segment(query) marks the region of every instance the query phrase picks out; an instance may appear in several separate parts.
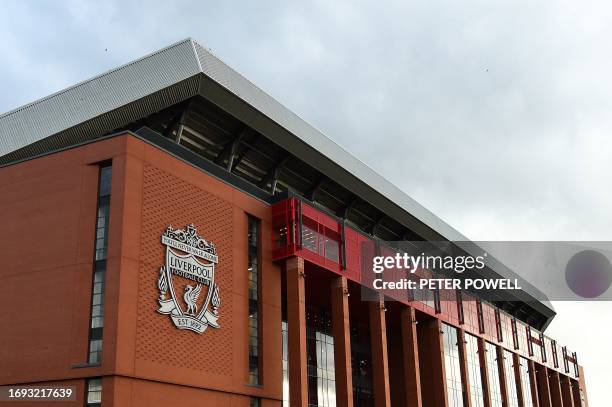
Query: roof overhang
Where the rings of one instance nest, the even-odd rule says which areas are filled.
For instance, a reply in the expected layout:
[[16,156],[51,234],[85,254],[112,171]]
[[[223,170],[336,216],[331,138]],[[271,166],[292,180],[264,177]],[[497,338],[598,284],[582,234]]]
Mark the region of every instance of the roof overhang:
[[[468,239],[370,168],[217,58],[191,39],[186,39],[149,55],[0,116],[0,167],[71,146],[84,143],[110,133],[127,124],[198,95],[200,95],[262,134],[280,147],[314,166],[331,179],[394,219],[428,240],[468,241]],[[525,301],[533,300],[531,305],[550,322],[556,313],[548,301],[534,300],[544,296],[534,286],[525,290]],[[499,263],[494,270],[500,275],[509,278],[515,274]]]

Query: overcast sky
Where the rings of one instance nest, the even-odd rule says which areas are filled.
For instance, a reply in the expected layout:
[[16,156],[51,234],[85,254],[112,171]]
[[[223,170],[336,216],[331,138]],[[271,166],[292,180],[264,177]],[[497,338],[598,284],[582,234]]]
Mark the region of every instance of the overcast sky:
[[[545,1],[436,1],[361,2],[336,0],[308,2],[249,2],[167,1],[153,2],[33,1],[3,2],[0,8],[0,112],[7,111],[191,35],[215,54],[467,236],[476,240],[612,240],[612,168],[612,51],[612,7],[609,2]],[[612,381],[612,303],[556,303],[559,314],[548,333],[577,352],[586,369],[591,407],[609,406],[609,386]]]

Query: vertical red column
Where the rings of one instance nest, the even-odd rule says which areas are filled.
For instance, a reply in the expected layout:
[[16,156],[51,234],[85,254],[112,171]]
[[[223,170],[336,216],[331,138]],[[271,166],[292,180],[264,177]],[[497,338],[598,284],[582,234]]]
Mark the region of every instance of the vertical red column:
[[503,350],[501,347],[496,345],[497,360],[498,368],[500,376],[500,388],[502,400],[504,406],[509,406],[508,383],[508,379],[512,379],[512,377],[507,377],[505,366],[504,362],[505,358]]
[[563,404],[566,407],[574,407],[575,404],[573,399],[573,395],[571,381],[566,375],[560,375],[561,390],[562,394]]
[[444,355],[444,351],[441,321],[438,319],[430,319],[419,323],[424,325],[419,329],[419,333],[424,335],[425,348],[430,352],[422,359],[428,363],[427,369],[429,373],[430,382],[425,384],[428,389],[427,393],[428,407],[448,407],[448,397],[446,383],[446,375]]
[[287,302],[288,340],[289,350],[289,388],[290,406],[307,407],[308,396],[307,381],[306,325],[305,306],[304,259],[297,257],[292,257],[286,260]]
[[536,371],[538,391],[539,395],[540,407],[552,407],[552,402],[549,381],[547,367],[540,365],[536,365]]
[[336,382],[336,401],[338,406],[343,407],[353,407],[353,395],[351,353],[350,333],[348,292],[348,283],[346,277],[335,277],[332,283],[331,292],[332,324],[332,329],[334,340],[335,384]]
[[584,370],[582,366],[578,366],[579,376],[578,380],[579,388],[579,394],[580,396],[577,401],[581,405],[583,402],[585,407],[589,407],[588,396],[586,389]]
[[478,342],[478,353],[481,371],[481,376],[483,391],[483,395],[484,407],[491,407],[491,394],[490,389],[489,374],[487,366],[486,347],[485,340],[479,337]]
[[537,377],[535,364],[532,360],[528,360],[528,370],[530,378],[531,388],[531,393],[534,407],[540,407],[539,396],[537,381]]
[[468,369],[468,364],[466,346],[465,331],[462,329],[458,329],[458,344],[460,359],[460,370],[461,372],[464,407],[471,407],[470,382],[469,374]]
[[421,386],[419,368],[419,359],[417,333],[417,322],[414,308],[410,307],[405,307],[401,313],[401,332],[403,348],[403,364],[405,392],[406,398],[404,405],[408,407],[422,407],[422,403]]
[[564,406],[562,398],[561,385],[558,371],[548,370],[549,381],[549,385],[551,393],[551,399],[553,407],[562,407]]
[[524,393],[523,389],[525,385],[522,381],[521,373],[520,368],[520,357],[517,353],[513,353],[513,359],[514,371],[515,379],[517,387],[517,393],[519,405],[521,407],[525,407]]
[[574,403],[574,407],[582,407],[581,397],[580,388],[578,381],[570,379],[570,381],[572,384],[572,390]]
[[371,353],[372,361],[373,382],[375,405],[377,407],[390,407],[390,400],[389,375],[388,365],[386,327],[384,299],[381,295],[379,301],[372,301],[368,303],[370,322]]

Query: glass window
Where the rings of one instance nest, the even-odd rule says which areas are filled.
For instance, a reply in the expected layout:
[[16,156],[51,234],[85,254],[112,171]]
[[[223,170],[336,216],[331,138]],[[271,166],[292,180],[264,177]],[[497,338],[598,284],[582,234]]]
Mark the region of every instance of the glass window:
[[91,302],[88,362],[93,364],[100,363],[102,359],[102,343],[104,316],[104,294],[107,252],[108,246],[108,238],[111,182],[112,166],[105,166],[100,168],[98,191],[98,205],[94,246],[94,266],[92,286],[92,298]]
[[260,294],[260,223],[258,219],[248,216],[248,259],[247,263],[248,283],[248,302],[249,346],[248,350],[249,358],[249,384],[261,384],[261,361],[259,349],[260,349],[260,304],[259,300]]
[[503,349],[504,361],[504,365],[507,387],[508,399],[510,407],[519,407],[517,389],[516,381],[516,377],[514,369],[514,360],[513,355],[510,351]]
[[318,246],[317,242],[318,232],[314,230],[305,224],[302,224],[302,244],[303,248],[316,253],[318,252]]
[[500,375],[498,366],[497,355],[497,347],[489,342],[486,342],[486,351],[487,369],[489,378],[491,402],[491,407],[503,407],[500,382]]
[[105,166],[100,169],[98,192],[98,206],[96,228],[95,253],[95,260],[101,260],[106,259],[107,255],[108,237],[108,220],[110,208],[110,196],[112,176],[112,166]]
[[426,288],[419,288],[419,281],[427,277],[422,277],[414,275],[411,275],[410,279],[412,279],[417,285],[415,289],[409,290],[412,296],[413,300],[423,303],[426,306],[435,309],[435,296],[434,291]]
[[282,321],[281,327],[282,337],[282,368],[283,378],[282,395],[283,399],[282,403],[282,407],[289,407],[289,380],[288,373],[289,375],[288,364],[288,325],[286,321]]
[[463,399],[462,380],[460,368],[460,357],[458,343],[458,336],[457,329],[447,324],[443,324],[443,331],[444,349],[447,393],[448,397],[448,407],[464,407]]
[[482,383],[481,372],[481,367],[479,355],[478,339],[473,335],[466,333],[466,354],[470,386],[470,395],[472,407],[484,407],[484,400]]
[[532,384],[531,379],[529,372],[529,366],[528,361],[525,357],[520,357],[520,373],[523,393],[524,407],[533,407],[533,403],[531,389]]
[[340,246],[338,241],[328,238],[330,237],[325,237],[325,257],[330,260],[335,262],[338,263],[340,262]]
[[99,195],[100,197],[105,196],[109,196],[111,192],[112,169],[113,168],[109,165],[102,167],[100,171],[100,178]]
[[308,311],[307,318],[307,364],[308,386],[308,407],[336,407],[335,379],[334,348],[334,340],[330,333],[331,323],[330,317],[326,314],[313,309]]
[[102,339],[91,339],[89,345],[89,355],[88,362],[91,363],[100,363],[101,359],[102,347]]
[[99,198],[96,227],[95,252],[95,260],[103,260],[107,258],[108,234],[108,222],[110,207],[110,200],[108,196]]
[[308,218],[303,218],[302,229],[302,247],[323,257],[336,263],[340,263],[340,238],[337,233],[322,227],[312,220]]
[[91,378],[87,380],[87,387],[86,404],[87,406],[96,407],[101,406],[102,396],[102,378]]

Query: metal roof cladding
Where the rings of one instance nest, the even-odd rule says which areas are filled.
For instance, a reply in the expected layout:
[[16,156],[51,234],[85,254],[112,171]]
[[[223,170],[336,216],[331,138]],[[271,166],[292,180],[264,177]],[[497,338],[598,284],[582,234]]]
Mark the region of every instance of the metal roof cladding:
[[[0,166],[6,165],[89,141],[148,115],[197,95],[210,99],[231,113],[239,113],[240,120],[258,130],[273,142],[296,156],[313,165],[332,179],[399,222],[414,228],[417,219],[420,234],[428,240],[468,241],[468,239],[373,170],[223,62],[190,37],[167,47],[61,91],[1,115],[0,120]],[[539,302],[543,312],[552,318],[554,311],[548,301]],[[498,264],[495,270],[505,276],[513,276],[512,271]],[[543,294],[533,287],[529,287],[536,297],[542,298]]]

